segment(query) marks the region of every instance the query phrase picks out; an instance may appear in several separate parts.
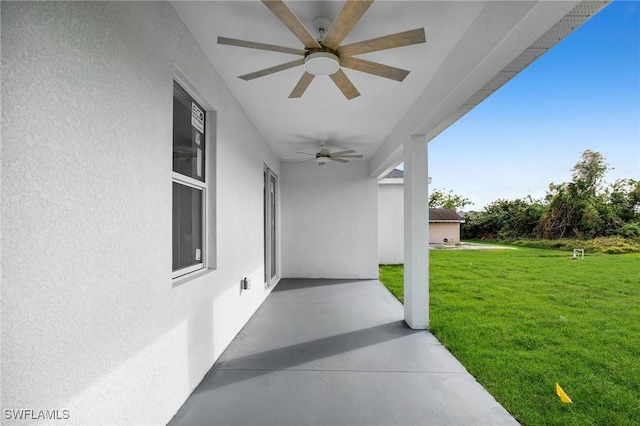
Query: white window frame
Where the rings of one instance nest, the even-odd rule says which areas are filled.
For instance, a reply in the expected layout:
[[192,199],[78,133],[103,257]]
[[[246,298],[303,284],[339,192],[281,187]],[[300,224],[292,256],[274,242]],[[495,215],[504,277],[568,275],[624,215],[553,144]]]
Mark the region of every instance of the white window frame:
[[[208,242],[206,237],[207,235],[207,201],[208,189],[206,182],[202,182],[176,172],[172,172],[172,184],[175,183],[202,191],[202,230],[201,228],[203,246],[201,256],[201,262],[172,272],[172,279],[179,278],[196,271],[207,269]],[[205,158],[205,170],[207,162]],[[206,144],[205,146],[205,153],[206,151]]]
[[[202,97],[197,94],[198,93],[188,81],[180,72],[173,75],[172,86],[172,103],[173,101],[173,84],[176,83],[196,102],[205,113],[204,140],[202,141],[204,148],[204,182],[192,178],[174,171],[172,166],[172,188],[174,183],[197,189],[202,191],[202,225],[201,234],[202,245],[201,262],[187,267],[172,271],[172,280],[185,278],[189,275],[194,273],[212,268],[214,262],[210,260],[214,258],[210,252],[212,248],[210,241],[210,225],[213,215],[210,209],[211,186],[212,174],[210,168],[212,167],[211,163],[213,143],[213,139],[210,133],[213,127],[211,120],[215,117],[215,113],[208,107],[208,103],[202,101]],[[173,153],[173,137],[172,140],[172,148],[171,152]]]

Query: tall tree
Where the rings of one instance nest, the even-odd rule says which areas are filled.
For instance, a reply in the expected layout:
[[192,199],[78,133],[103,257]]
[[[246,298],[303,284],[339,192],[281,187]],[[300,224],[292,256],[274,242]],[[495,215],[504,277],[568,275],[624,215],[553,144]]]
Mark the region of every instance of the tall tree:
[[547,238],[579,237],[587,238],[614,233],[611,228],[616,228],[620,226],[620,217],[613,211],[621,206],[613,207],[611,195],[615,195],[614,199],[618,199],[623,185],[613,186],[609,189],[604,187],[604,177],[611,168],[601,153],[586,149],[581,155],[580,159],[572,169],[572,181],[556,185],[551,182],[547,195],[548,207],[541,219],[536,229],[537,235]]
[[575,183],[578,191],[583,192],[590,196],[595,196],[598,191],[602,190],[602,185],[604,177],[608,171],[612,169],[606,161],[601,153],[589,150],[585,150],[581,155],[581,159],[577,162],[571,170],[572,172],[573,183]]
[[455,211],[460,211],[466,206],[472,204],[472,203],[469,199],[456,194],[454,194],[452,190],[445,192],[445,190],[434,189],[431,193],[429,197],[429,208],[447,208],[451,209]]

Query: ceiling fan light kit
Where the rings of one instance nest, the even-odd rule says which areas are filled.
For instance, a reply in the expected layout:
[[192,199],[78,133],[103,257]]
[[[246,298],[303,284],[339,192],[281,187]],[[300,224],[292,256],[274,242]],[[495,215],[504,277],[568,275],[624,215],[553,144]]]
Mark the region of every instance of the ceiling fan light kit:
[[356,55],[417,44],[426,42],[424,28],[393,34],[346,45],[341,45],[349,33],[371,5],[374,0],[347,0],[333,23],[328,18],[320,17],[314,19],[313,24],[320,37],[316,39],[282,0],[262,0],[262,3],[304,44],[304,50],[223,37],[218,37],[219,44],[285,53],[304,56],[304,58],[240,76],[244,80],[250,80],[268,75],[301,65],[304,66],[305,71],[288,98],[300,98],[306,90],[316,75],[328,75],[348,100],[361,95],[341,68],[346,68],[401,82],[408,75],[410,71],[353,57]]
[[306,54],[304,61],[304,68],[307,73],[314,75],[331,75],[336,73],[340,67],[339,57],[335,54],[329,51],[316,51]]

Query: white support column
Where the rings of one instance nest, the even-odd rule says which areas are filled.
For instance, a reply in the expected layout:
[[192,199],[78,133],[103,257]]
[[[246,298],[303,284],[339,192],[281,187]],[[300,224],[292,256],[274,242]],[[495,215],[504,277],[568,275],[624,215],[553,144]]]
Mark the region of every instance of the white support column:
[[403,151],[404,155],[404,310],[405,322],[413,329],[427,329],[429,325],[429,252],[428,182],[427,139],[425,135],[416,135],[404,143]]

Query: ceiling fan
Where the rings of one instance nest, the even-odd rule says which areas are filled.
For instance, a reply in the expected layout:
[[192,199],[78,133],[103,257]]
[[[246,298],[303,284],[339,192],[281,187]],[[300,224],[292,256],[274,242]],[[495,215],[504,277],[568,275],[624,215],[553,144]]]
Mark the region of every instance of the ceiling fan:
[[331,148],[329,148],[324,144],[322,144],[319,151],[312,153],[297,151],[293,151],[294,153],[306,155],[312,157],[299,162],[298,164],[316,160],[319,166],[325,165],[327,162],[333,161],[343,163],[347,163],[351,161],[351,159],[361,158],[364,156],[351,149],[347,149],[335,152],[331,152]]
[[250,80],[302,65],[305,71],[288,98],[300,98],[304,93],[316,75],[328,75],[348,100],[361,95],[341,68],[347,68],[402,82],[410,71],[353,57],[356,55],[421,43],[425,43],[425,33],[423,28],[393,34],[346,45],[340,45],[373,2],[373,0],[347,0],[332,25],[327,18],[317,18],[314,22],[320,34],[319,40],[313,36],[282,0],[261,0],[267,7],[304,45],[304,50],[223,37],[218,37],[218,44],[220,44],[285,53],[302,56],[303,58],[240,76],[244,80]]

